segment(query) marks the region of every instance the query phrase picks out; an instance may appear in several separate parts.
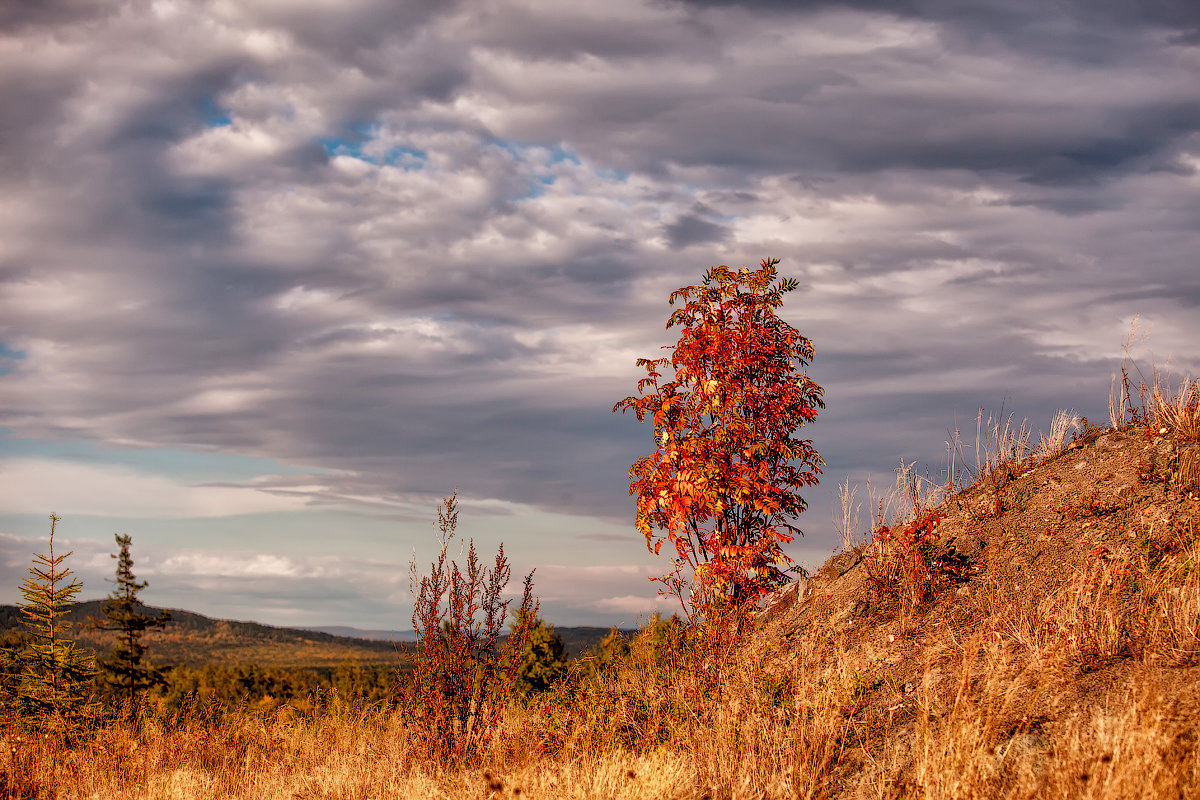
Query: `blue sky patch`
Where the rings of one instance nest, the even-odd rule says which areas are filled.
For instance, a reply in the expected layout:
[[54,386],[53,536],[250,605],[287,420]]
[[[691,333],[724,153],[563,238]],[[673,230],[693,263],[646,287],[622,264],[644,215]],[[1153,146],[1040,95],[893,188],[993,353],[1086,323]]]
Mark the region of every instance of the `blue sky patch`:
[[527,191],[516,198],[518,200],[530,199],[540,197],[544,195],[547,188],[555,184],[556,176],[551,175],[534,176],[529,182]]
[[203,118],[205,125],[209,127],[219,127],[230,126],[232,123],[232,118],[228,110],[219,106],[213,96],[207,96],[200,101],[200,112]]
[[12,349],[3,343],[0,343],[0,376],[6,375],[12,371],[12,366],[11,362],[26,359],[26,354],[25,352]]
[[602,180],[616,182],[624,182],[629,179],[631,173],[627,170],[612,168],[599,168],[593,170],[593,174]]
[[427,151],[398,145],[388,147],[381,152],[370,147],[370,143],[377,138],[379,128],[378,124],[361,122],[343,126],[344,134],[339,136],[317,137],[316,141],[324,148],[329,157],[348,156],[378,166],[400,167],[406,171],[419,170],[423,168],[428,158]]

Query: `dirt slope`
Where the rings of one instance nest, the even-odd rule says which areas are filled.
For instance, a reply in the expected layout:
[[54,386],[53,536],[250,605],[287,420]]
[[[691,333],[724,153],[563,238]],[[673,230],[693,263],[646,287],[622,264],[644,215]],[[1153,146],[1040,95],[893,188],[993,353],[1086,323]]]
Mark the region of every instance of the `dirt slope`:
[[[870,544],[831,558],[802,590],[768,615],[768,636],[791,651],[794,669],[810,671],[816,680],[838,682],[852,695],[841,777],[849,786],[854,772],[868,766],[896,774],[899,792],[913,780],[911,741],[929,742],[930,728],[961,723],[969,706],[972,722],[999,757],[1016,746],[1054,759],[1067,747],[1062,738],[1081,710],[1149,698],[1147,707],[1169,716],[1183,746],[1193,747],[1200,724],[1200,558],[1200,487],[1180,481],[1179,462],[1194,457],[1194,448],[1155,431],[1092,431],[1051,462],[1004,469],[944,502],[928,560],[938,581],[932,598],[916,605],[905,598],[904,583],[884,587],[871,579],[887,558],[901,555],[895,545]],[[1096,753],[1099,764],[1113,756]]]

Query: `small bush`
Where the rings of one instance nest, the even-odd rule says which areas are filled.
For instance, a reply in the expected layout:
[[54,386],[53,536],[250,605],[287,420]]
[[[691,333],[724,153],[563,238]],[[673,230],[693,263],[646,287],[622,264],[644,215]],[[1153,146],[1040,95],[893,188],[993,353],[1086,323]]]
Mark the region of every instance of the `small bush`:
[[[530,627],[529,634],[517,680],[517,693],[525,697],[548,690],[567,674],[569,666],[565,645],[562,639],[552,626],[539,618]],[[518,616],[512,624],[511,629],[515,634],[526,622]]]
[[874,543],[863,562],[865,574],[873,594],[878,598],[895,598],[915,607],[930,601],[938,589],[947,584],[953,575],[955,565],[936,554],[937,527],[945,515],[929,510],[898,531],[882,528],[877,531]]

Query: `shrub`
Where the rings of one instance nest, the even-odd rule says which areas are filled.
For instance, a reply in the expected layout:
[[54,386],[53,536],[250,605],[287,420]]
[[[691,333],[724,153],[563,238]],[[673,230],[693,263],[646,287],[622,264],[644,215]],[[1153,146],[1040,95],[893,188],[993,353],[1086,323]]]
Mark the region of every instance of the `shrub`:
[[[545,691],[566,675],[569,665],[563,640],[555,630],[543,620],[538,617],[533,623],[530,629],[522,663],[518,673],[516,690],[520,695],[525,696]],[[518,616],[511,625],[512,632],[516,634],[525,622]]]
[[934,511],[928,511],[899,530],[883,527],[876,532],[874,545],[862,563],[869,586],[877,598],[889,597],[901,600],[914,607],[930,601],[937,590],[945,584],[953,571],[953,564],[939,556],[936,551],[937,527],[945,515]]

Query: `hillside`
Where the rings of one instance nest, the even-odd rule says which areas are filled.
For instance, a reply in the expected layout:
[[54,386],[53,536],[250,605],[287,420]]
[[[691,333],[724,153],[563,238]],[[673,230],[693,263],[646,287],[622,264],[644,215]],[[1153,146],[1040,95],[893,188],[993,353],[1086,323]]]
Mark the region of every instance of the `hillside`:
[[901,796],[954,785],[953,796],[991,796],[992,791],[1035,796],[1056,781],[1079,784],[1102,779],[1125,788],[1102,796],[1155,796],[1154,776],[1190,770],[1200,725],[1200,486],[1194,482],[1199,446],[1139,427],[1118,431],[1091,430],[1056,459],[1008,464],[934,510],[931,541],[924,548],[903,546],[905,528],[831,558],[805,585],[779,598],[765,616],[766,647],[780,655],[775,670],[795,670],[837,693],[845,728],[836,735],[846,750],[828,770],[844,790],[869,777]]
[[415,632],[411,630],[362,629],[351,626],[338,625],[334,626],[324,626],[306,627],[299,630],[327,633],[331,635],[355,639],[363,639],[375,641],[400,642],[413,642],[417,640]]
[[[611,628],[591,626],[560,626],[556,625],[552,627],[562,640],[568,658],[577,658],[598,645],[610,632]],[[327,627],[306,628],[302,630],[323,632],[337,636],[378,641],[415,642],[417,637],[414,631],[376,630],[367,630],[346,626],[325,626]],[[630,638],[636,633],[636,629],[618,629],[626,638]]]

